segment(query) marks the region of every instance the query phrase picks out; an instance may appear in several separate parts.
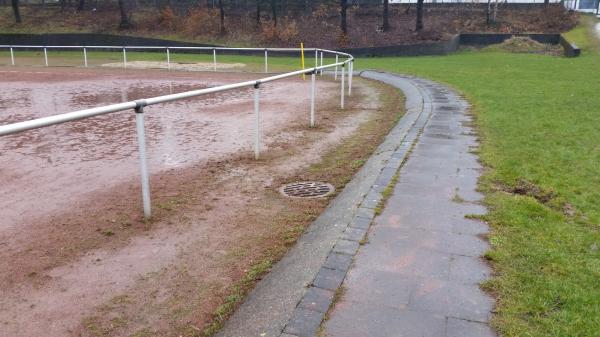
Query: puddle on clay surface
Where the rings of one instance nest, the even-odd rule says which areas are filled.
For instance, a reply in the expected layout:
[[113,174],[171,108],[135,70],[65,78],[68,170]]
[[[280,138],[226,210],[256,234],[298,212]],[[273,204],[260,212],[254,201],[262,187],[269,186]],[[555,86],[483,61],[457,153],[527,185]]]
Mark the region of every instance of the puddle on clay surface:
[[[22,155],[34,155],[44,160],[36,166],[40,168],[93,160],[116,160],[125,158],[137,153],[134,112],[130,110],[68,123],[9,136],[0,139],[0,150],[3,155],[10,151],[18,152]],[[125,80],[108,82],[71,82],[49,85],[30,83],[13,83],[7,88],[0,81],[0,124],[6,124],[83,109],[156,96],[206,88],[207,84],[200,82],[172,82],[156,81],[152,83]],[[198,111],[212,109],[218,104],[226,100],[251,99],[250,90],[245,90],[226,92],[148,107],[145,110],[147,140],[155,153],[160,155],[164,164],[171,166],[178,166],[195,159],[193,149],[198,149],[198,145],[209,140],[213,142],[217,136],[208,131],[210,126],[228,119],[227,116],[211,116],[211,118],[200,118],[204,113]],[[226,144],[221,144],[223,151],[229,150]],[[213,144],[213,150],[218,151],[219,144]]]
[[[0,172],[3,182],[0,186],[0,231],[53,212],[70,207],[76,207],[76,201],[81,196],[125,182],[138,184],[138,155],[134,111],[125,111],[30,131],[0,138]],[[154,173],[228,155],[241,150],[251,151],[253,138],[253,113],[252,88],[220,93],[147,107],[144,111],[150,170]],[[6,75],[0,82],[0,125],[93,107],[197,89],[233,82],[231,76],[219,83],[202,81],[202,75],[196,74],[188,78],[172,80],[155,78],[147,79],[141,72],[138,78],[87,74],[82,78],[51,82],[36,79],[30,73],[27,81],[19,81],[19,73]],[[264,86],[261,96],[268,96],[275,103],[299,104],[305,97],[293,98],[301,83],[295,83],[286,88]],[[293,114],[265,109],[263,123],[264,132],[285,126]]]

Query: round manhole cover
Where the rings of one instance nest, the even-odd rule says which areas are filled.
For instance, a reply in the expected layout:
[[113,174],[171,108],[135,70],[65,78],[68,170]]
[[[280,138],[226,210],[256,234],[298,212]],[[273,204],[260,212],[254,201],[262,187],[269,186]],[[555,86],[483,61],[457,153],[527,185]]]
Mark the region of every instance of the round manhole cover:
[[319,182],[297,182],[285,185],[280,188],[280,191],[284,196],[296,198],[314,198],[323,197],[328,195],[332,193],[335,189],[333,185],[327,183]]

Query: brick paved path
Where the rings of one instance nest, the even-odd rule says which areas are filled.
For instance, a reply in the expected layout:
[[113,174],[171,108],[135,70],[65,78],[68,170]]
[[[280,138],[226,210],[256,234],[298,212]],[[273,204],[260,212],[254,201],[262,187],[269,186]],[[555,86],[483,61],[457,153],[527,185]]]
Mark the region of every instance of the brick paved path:
[[343,284],[345,293],[324,325],[325,335],[333,337],[384,336],[486,337],[495,335],[487,324],[494,301],[479,289],[478,283],[488,278],[489,270],[480,257],[488,247],[479,236],[487,232],[487,225],[464,217],[469,214],[482,214],[486,209],[476,203],[482,196],[475,191],[481,168],[476,156],[470,152],[477,142],[468,123],[471,119],[466,114],[467,104],[453,92],[444,86],[420,80],[412,80],[422,90],[425,103],[432,102],[431,116],[406,163],[400,170],[399,179],[381,215],[375,218],[368,235],[368,243],[360,248]]
[[[468,104],[445,86],[416,78],[365,70],[361,76],[385,82],[403,91],[406,97],[406,113],[373,155],[287,254],[258,285],[221,331],[218,337],[311,337],[316,335],[335,337],[472,337],[493,337],[494,333],[487,325],[494,301],[479,289],[478,284],[489,276],[489,270],[480,257],[488,247],[480,236],[487,232],[487,225],[464,217],[469,214],[483,214],[487,210],[477,202],[483,197],[475,189],[481,168],[471,150],[478,145],[469,125]],[[380,216],[374,216],[387,187],[394,189]],[[340,300],[331,308],[335,292],[344,289]],[[397,173],[400,177],[396,184],[393,178]],[[328,320],[323,321],[329,309]]]

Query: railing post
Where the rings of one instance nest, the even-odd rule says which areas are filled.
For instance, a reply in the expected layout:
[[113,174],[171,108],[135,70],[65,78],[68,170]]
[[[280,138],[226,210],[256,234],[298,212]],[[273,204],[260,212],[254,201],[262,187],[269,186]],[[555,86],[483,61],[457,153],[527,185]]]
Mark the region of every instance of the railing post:
[[48,60],[47,53],[47,49],[48,48],[44,47],[44,54],[45,62],[45,66],[48,67]]
[[257,81],[254,86],[254,100],[255,122],[255,144],[254,149],[255,159],[258,160],[260,155],[260,120],[259,97],[259,90],[260,82]]
[[14,66],[15,66],[15,62],[13,48],[14,47],[10,47],[11,61],[11,65]]
[[318,67],[318,49],[315,49],[315,61],[314,66],[315,68]]
[[217,69],[217,65],[216,52],[216,48],[213,48],[213,60],[214,70],[216,73]]
[[353,71],[353,61],[351,61],[347,64],[349,64],[348,79],[348,96],[351,96],[352,90]]
[[87,54],[86,47],[83,47],[84,61],[84,67],[86,67],[87,69],[88,65]]
[[142,196],[144,216],[146,218],[151,218],[151,207],[150,190],[147,159],[145,135],[144,120],[144,104],[136,102],[139,105],[135,108],[136,118],[136,126],[139,150],[140,171],[142,190]]
[[264,50],[265,64],[265,73],[268,73],[268,50],[266,49]]
[[[323,67],[323,53],[321,50],[320,55],[320,66]],[[320,74],[322,77],[323,73],[323,69],[320,70]]]
[[[337,81],[338,73],[338,66],[336,66],[335,69],[334,76],[334,80]],[[336,54],[335,59],[335,60],[336,65],[339,61],[339,56],[340,55]]]
[[347,64],[343,63],[341,67],[341,109],[344,109],[345,82],[345,65]]
[[126,68],[127,66],[127,61],[126,50],[123,46],[123,67]]
[[171,68],[170,55],[170,51],[168,47],[166,48],[167,62],[168,70],[172,69]]
[[316,76],[316,69],[315,67],[315,71],[312,72],[311,77],[311,93],[310,122],[310,127],[314,127],[315,125],[315,106]]

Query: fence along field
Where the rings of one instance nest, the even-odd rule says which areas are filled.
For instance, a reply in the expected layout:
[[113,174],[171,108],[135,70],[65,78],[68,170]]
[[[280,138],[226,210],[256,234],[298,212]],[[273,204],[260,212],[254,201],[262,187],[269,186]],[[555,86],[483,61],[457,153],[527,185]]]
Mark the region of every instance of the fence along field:
[[[323,74],[324,70],[335,69],[335,79],[339,68],[341,68],[340,105],[344,109],[346,73],[348,77],[347,84],[348,95],[351,95],[353,57],[346,53],[314,48],[305,50],[314,53],[314,67],[266,77],[260,79],[167,95],[142,99],[83,110],[0,126],[0,136],[8,135],[58,124],[126,110],[135,110],[142,191],[144,217],[151,218],[150,185],[148,171],[146,141],[144,122],[144,108],[148,106],[180,100],[188,98],[249,87],[254,87],[254,104],[255,122],[254,153],[255,159],[259,159],[261,138],[260,129],[260,88],[261,84],[267,83],[302,75],[311,75],[310,126],[314,128],[315,118],[315,85],[317,73]],[[171,69],[170,50],[205,50],[212,51],[213,59],[213,70],[217,72],[217,51],[254,52],[264,52],[265,73],[268,72],[268,58],[269,52],[301,52],[304,57],[304,49],[300,50],[296,48],[218,48],[196,47],[157,47],[135,46],[128,47],[106,46],[0,46],[0,48],[9,49],[11,58],[11,65],[16,66],[15,49],[43,49],[44,61],[44,66],[49,67],[48,49],[80,49],[83,53],[84,67],[88,67],[87,49],[97,49],[122,50],[122,60],[123,68],[127,68],[127,49],[140,50],[164,50],[166,54],[168,69]],[[336,63],[323,64],[326,54],[335,56]],[[347,58],[339,62],[340,57]],[[345,71],[346,65],[349,69]]]
[[[114,77],[116,85],[133,83],[129,79],[134,74],[143,81],[148,77],[148,82],[152,82],[152,78],[172,78],[174,92],[182,91],[191,96],[174,101],[143,106],[144,128],[149,154],[149,163],[150,169],[159,158],[151,145],[156,143],[156,137],[163,134],[157,131],[157,122],[167,122],[163,128],[175,128],[180,125],[170,125],[164,117],[157,118],[157,115],[171,115],[174,105],[181,106],[178,111],[183,111],[183,115],[189,118],[188,125],[192,125],[192,131],[198,131],[197,138],[206,137],[202,131],[206,117],[213,118],[203,110],[211,110],[215,119],[221,121],[213,126],[224,128],[228,125],[226,121],[238,118],[246,124],[240,129],[240,123],[235,120],[236,127],[244,132],[230,134],[230,141],[245,145],[232,155],[224,156],[228,161],[232,156],[234,162],[244,166],[251,169],[250,172],[259,171],[257,175],[262,178],[265,170],[274,171],[280,176],[286,177],[279,167],[273,169],[269,166],[273,163],[273,153],[277,156],[281,156],[281,150],[276,146],[272,146],[276,131],[282,130],[286,138],[293,132],[305,132],[313,137],[320,134],[324,140],[341,136],[337,130],[350,130],[340,137],[352,136],[352,130],[345,121],[349,118],[361,124],[362,119],[356,119],[354,115],[364,116],[365,112],[356,110],[355,100],[344,102],[348,109],[342,111],[338,109],[341,99],[338,94],[347,95],[349,90],[348,57],[339,57],[338,68],[338,81],[332,81],[335,74],[334,58],[333,54],[327,57],[327,51],[323,51],[323,68],[320,68],[321,60],[320,50],[314,59],[313,49],[308,52],[311,66],[316,58],[317,66],[302,71],[280,74],[230,74],[212,71],[200,73],[156,70],[148,71],[138,71],[126,69],[101,68],[85,69],[83,62],[77,68],[53,67],[54,55],[51,48],[47,51],[49,63],[48,67],[24,67],[19,65],[20,51],[16,53],[16,66],[4,67],[0,70],[8,75],[2,78],[5,86],[15,88],[14,92],[20,88],[35,87],[45,87],[46,92],[58,92],[60,86],[65,86],[61,78],[68,77],[72,79],[69,90],[63,90],[56,97],[50,96],[44,100],[34,96],[35,104],[21,106],[33,111],[43,109],[45,103],[52,109],[40,114],[15,114],[4,120],[5,122],[18,123],[24,120],[61,112],[61,106],[65,109],[78,110],[84,108],[86,103],[90,106],[107,104],[110,102],[131,101],[140,103],[137,98],[143,97],[152,99],[161,94],[160,90],[155,90],[149,85],[140,85],[141,90],[134,92],[116,87],[112,92],[104,90],[92,91],[93,85],[88,86],[86,82],[93,82],[95,78],[85,74],[99,74],[104,77],[108,73],[123,74]],[[97,219],[94,214],[102,210],[106,200],[93,198],[103,203],[97,207],[85,208],[86,203],[81,203],[76,198],[71,205],[67,205],[66,210],[77,212],[81,209],[89,217],[78,223],[74,221],[69,223],[80,226],[82,234],[81,238],[77,232],[71,233],[69,228],[65,228],[61,218],[52,219],[52,223],[42,223],[45,219],[34,221],[23,221],[25,230],[21,230],[17,236],[6,235],[20,230],[18,225],[0,233],[0,242],[8,243],[0,251],[3,257],[0,269],[12,271],[1,277],[0,282],[8,285],[4,290],[0,307],[13,308],[0,314],[0,323],[8,322],[3,333],[10,333],[20,335],[33,335],[38,332],[37,328],[44,325],[48,316],[36,320],[35,327],[29,325],[28,332],[15,332],[15,328],[22,326],[35,315],[53,312],[68,313],[69,308],[62,312],[58,303],[63,303],[65,308],[70,307],[80,309],[82,304],[74,304],[70,299],[74,294],[78,296],[90,292],[95,294],[108,289],[102,284],[96,284],[103,280],[116,281],[123,285],[123,278],[139,274],[143,276],[149,267],[147,263],[158,264],[173,256],[173,252],[163,250],[174,249],[173,240],[180,240],[176,233],[171,234],[176,238],[160,239],[156,242],[145,237],[147,232],[142,229],[152,227],[152,233],[174,229],[165,219],[165,200],[163,192],[164,177],[194,171],[198,174],[207,173],[214,161],[210,161],[204,169],[204,162],[189,169],[166,170],[157,175],[151,174],[153,186],[152,220],[145,222],[138,214],[129,227],[121,227],[120,217]],[[64,124],[41,129],[24,131],[16,134],[7,135],[8,138],[0,139],[3,153],[8,161],[9,174],[20,171],[17,169],[13,171],[11,162],[24,166],[20,169],[26,174],[35,173],[38,167],[21,165],[19,158],[34,157],[35,153],[14,149],[25,153],[11,155],[12,149],[20,144],[30,149],[30,144],[42,141],[42,146],[36,148],[42,150],[53,149],[53,140],[67,140],[85,132],[89,133],[84,144],[78,143],[70,148],[69,159],[58,164],[68,168],[70,162],[80,159],[84,161],[89,159],[85,155],[96,153],[93,146],[97,143],[106,144],[115,139],[115,148],[123,155],[106,163],[110,166],[120,169],[119,159],[125,155],[128,163],[137,164],[138,149],[133,124],[140,114],[132,113],[135,108],[133,104],[121,113],[99,115],[81,120],[74,120]],[[213,188],[215,184],[210,183],[209,187],[193,192],[200,195],[202,201],[197,203],[200,216],[207,217],[209,220],[200,220],[194,230],[194,234],[202,233],[201,237],[208,231],[214,232],[216,222],[220,223],[213,213],[199,208],[213,204],[210,198],[205,200],[204,196],[220,191]],[[131,165],[133,169],[130,174],[133,187],[119,188],[116,195],[112,200],[122,204],[121,198],[127,198],[127,209],[132,213],[143,213],[138,211],[141,201],[138,195],[137,169],[136,165]],[[306,144],[296,139],[290,139],[293,151],[301,151],[291,158],[291,163],[286,163],[288,169],[293,168],[295,163],[311,162],[311,157],[305,157],[304,151],[313,155],[329,148],[321,146],[321,151],[315,152],[313,142],[320,146],[327,143],[317,138]],[[264,137],[259,145],[267,146],[260,151],[261,161],[254,161],[251,157],[253,150],[255,113],[253,104],[258,91],[259,111],[261,117],[265,116],[269,119],[261,120],[260,136]],[[142,252],[146,252],[147,246],[140,247],[139,240],[161,246],[158,255],[147,261],[137,261],[126,271],[121,270],[120,261],[126,260]],[[69,288],[68,292],[56,293],[50,290],[58,284],[64,285],[61,280],[73,280],[73,276],[78,279],[76,288]],[[73,185],[83,185],[82,188],[87,188],[85,180],[74,179],[67,174],[59,180],[66,187]],[[59,240],[57,244],[50,245],[47,241],[56,239],[54,228],[59,232],[70,234],[72,238],[67,242]],[[71,258],[59,260],[55,265],[50,254],[63,255],[63,249],[71,250],[75,246],[75,254],[67,253]],[[124,244],[114,251],[112,258],[103,254],[124,239],[133,238],[131,244]],[[194,96],[199,91],[223,87],[223,83],[234,83],[226,85],[232,89]],[[195,78],[206,79],[207,88],[201,84],[197,90],[187,84],[195,82],[186,80]],[[16,290],[27,288],[31,283],[44,282],[44,288],[38,288],[22,293]],[[77,93],[73,98],[79,100],[77,104],[62,104],[70,92]],[[80,248],[79,241],[91,239],[99,243],[95,246]],[[36,308],[28,308],[29,304],[17,304],[14,300],[17,295],[31,303],[36,303]],[[315,95],[319,100],[311,104],[311,85],[315,82],[319,83]],[[268,128],[269,124],[278,123],[282,118],[288,118],[293,123],[283,123],[283,127]],[[315,128],[310,128],[310,108],[313,104],[315,108]],[[272,56],[275,52],[268,50],[269,71],[272,71],[271,63],[277,64],[277,58]],[[98,126],[115,124],[116,128],[107,128],[107,133],[98,132]],[[198,107],[197,101],[204,102],[200,107],[200,115],[184,110]],[[256,227],[253,223],[248,223],[245,231],[249,228],[261,231],[262,222],[258,222]],[[361,97],[361,91],[366,87],[361,83],[354,89],[356,97]],[[38,250],[41,254],[48,250],[50,256],[39,256],[35,261],[32,259]],[[36,184],[29,189],[34,194],[36,189],[44,189],[43,184]],[[323,76],[326,80],[319,80],[321,69],[331,71]],[[237,210],[250,213],[250,210],[244,209],[234,201]],[[9,113],[18,111],[20,103],[13,105]],[[50,73],[62,75],[61,77],[47,80]],[[117,220],[116,228],[109,228],[111,219]],[[181,214],[179,209],[176,216],[169,212],[168,219],[172,216],[174,221]],[[162,81],[160,89],[164,92],[169,93],[162,83],[169,84],[168,81]],[[210,276],[200,276],[197,281],[211,280]],[[94,275],[98,275],[101,269],[103,278],[89,279]],[[186,147],[192,152],[202,151],[201,148]],[[127,55],[129,62],[135,53],[128,50]],[[126,92],[125,99],[118,100],[121,91]],[[27,231],[30,242],[21,241]],[[81,50],[76,52],[81,62],[83,54]],[[134,194],[122,195],[121,191],[137,192]],[[300,79],[303,73],[307,74],[307,82]],[[34,242],[33,253],[29,254],[30,244]],[[181,182],[180,178],[167,178],[167,180]],[[342,122],[339,126],[331,124],[338,119]],[[236,247],[245,244],[243,240],[235,243]],[[209,259],[205,257],[207,262],[221,261],[213,258]],[[227,104],[225,109],[217,107],[220,103]],[[6,102],[7,95],[0,95],[0,99]],[[236,235],[235,230],[227,231],[228,235]],[[100,96],[106,96],[96,101],[90,99]],[[234,194],[244,200],[247,195]],[[122,290],[118,289],[110,294],[117,295]],[[217,53],[217,62],[221,63],[222,58]],[[223,174],[227,175],[230,171],[224,167]],[[237,87],[241,84],[232,82],[248,83],[243,87]],[[58,310],[50,310],[53,302]],[[186,222],[176,227],[186,228]],[[344,82],[341,86],[342,70],[344,75]],[[47,235],[39,235],[48,228]],[[319,115],[320,109],[328,115]],[[206,246],[209,247],[215,241],[211,240]],[[262,190],[257,190],[259,198],[262,194]],[[71,221],[68,213],[65,222]],[[35,96],[38,92],[33,91],[29,94]],[[38,55],[44,61],[43,52]],[[36,78],[40,78],[39,84],[34,82]],[[196,159],[197,155],[193,153],[191,159]],[[287,204],[288,202],[284,200],[276,202]],[[40,200],[38,193],[33,199]],[[13,138],[23,142],[12,142]],[[14,319],[10,319],[9,315],[16,315]],[[277,112],[283,108],[289,111]],[[46,205],[38,205],[33,208],[43,207]],[[122,50],[117,53],[122,58]],[[299,58],[295,58],[296,62],[299,66]],[[178,82],[177,78],[187,78]],[[105,191],[113,193],[113,188]],[[123,146],[124,141],[131,145]],[[278,97],[275,101],[270,95]],[[55,332],[47,331],[50,336]],[[264,49],[260,55],[264,58]],[[224,191],[230,191],[228,185]],[[246,234],[244,241],[251,234]],[[88,260],[94,256],[92,263]],[[95,186],[89,186],[91,191]],[[294,206],[289,211],[294,212]],[[289,130],[290,124],[294,129]],[[261,61],[261,68],[265,64]],[[40,172],[44,168],[39,166]],[[38,212],[35,208],[31,212]],[[89,290],[83,289],[87,285]],[[99,258],[103,261],[96,262]],[[90,165],[95,163],[91,160]],[[21,255],[12,254],[17,252]],[[308,145],[305,149],[303,145]]]

